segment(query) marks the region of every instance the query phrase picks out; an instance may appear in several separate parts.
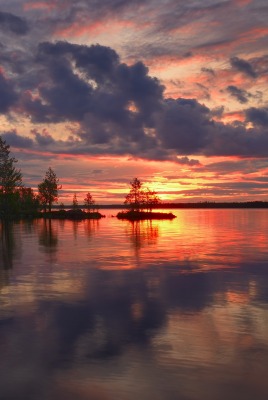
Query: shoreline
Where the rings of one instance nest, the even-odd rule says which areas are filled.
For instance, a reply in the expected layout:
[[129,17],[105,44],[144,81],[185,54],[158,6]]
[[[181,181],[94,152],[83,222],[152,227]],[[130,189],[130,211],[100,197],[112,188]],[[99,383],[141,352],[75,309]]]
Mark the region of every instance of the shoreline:
[[[187,202],[183,203],[165,203],[159,204],[154,207],[153,205],[152,209],[156,210],[165,209],[184,209],[207,208],[264,208],[268,208],[268,201],[250,201],[248,202],[195,202],[191,203]],[[131,208],[123,204],[99,204],[95,206],[95,209],[121,209],[125,211]],[[60,206],[54,205],[53,204],[52,209],[54,210],[58,210]],[[68,205],[65,208],[65,210],[68,210],[72,207]],[[86,209],[82,206],[78,205],[79,208]],[[141,207],[141,210],[145,210],[146,208]]]

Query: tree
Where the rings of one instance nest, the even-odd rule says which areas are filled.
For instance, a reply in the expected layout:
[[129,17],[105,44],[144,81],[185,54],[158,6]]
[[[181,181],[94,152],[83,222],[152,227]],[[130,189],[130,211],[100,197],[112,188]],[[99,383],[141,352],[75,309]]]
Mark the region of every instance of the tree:
[[78,207],[78,202],[76,192],[73,196],[73,199],[72,206],[75,211]]
[[21,187],[17,189],[17,193],[19,198],[19,202],[20,212],[21,213],[25,216],[26,215],[32,215],[36,213],[40,207],[40,205],[39,200],[37,195],[35,195],[32,188]]
[[155,191],[151,191],[148,187],[147,189],[144,193],[144,202],[147,208],[147,211],[152,211],[152,208],[158,205],[161,201],[159,197]]
[[17,161],[14,157],[10,157],[10,149],[9,151],[10,146],[6,144],[6,143],[0,136],[0,192],[4,194],[9,194],[14,192],[16,188],[22,186],[22,175],[19,169],[16,169],[14,165]]
[[89,211],[90,213],[90,208],[95,208],[93,207],[95,203],[95,202],[91,194],[89,193],[91,192],[88,192],[84,200],[84,203],[86,207]]
[[135,211],[139,211],[140,207],[141,208],[144,201],[144,193],[142,189],[142,185],[141,181],[137,178],[134,178],[130,183],[131,188],[125,199],[125,204],[129,204],[131,208]]
[[64,210],[65,208],[65,206],[63,202],[61,202],[59,206],[60,210]]
[[161,201],[159,197],[155,191],[151,191],[148,187],[146,190],[143,190],[143,184],[138,178],[134,178],[130,183],[131,186],[130,191],[127,195],[125,199],[125,204],[129,204],[132,210],[135,211],[139,211],[142,207],[146,207],[148,211],[151,211],[154,206],[159,205]]
[[43,182],[38,185],[39,199],[45,210],[46,212],[47,205],[50,213],[51,211],[51,207],[53,203],[58,201],[58,191],[62,186],[58,184],[59,180],[56,175],[56,173],[51,169],[53,168],[49,167],[45,175]]
[[2,215],[6,217],[12,215],[18,211],[18,203],[17,205],[18,196],[16,192],[16,189],[22,186],[22,175],[19,169],[14,166],[17,161],[15,158],[10,156],[10,147],[0,136],[0,210]]

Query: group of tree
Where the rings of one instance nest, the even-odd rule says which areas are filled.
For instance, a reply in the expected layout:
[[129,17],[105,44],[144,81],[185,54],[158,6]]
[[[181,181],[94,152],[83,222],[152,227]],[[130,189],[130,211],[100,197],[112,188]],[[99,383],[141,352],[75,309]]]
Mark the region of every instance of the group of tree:
[[[16,168],[17,160],[10,155],[10,146],[0,137],[0,218],[12,218],[22,216],[33,216],[42,210],[51,213],[53,203],[58,203],[58,195],[59,191],[62,187],[60,184],[56,174],[50,166],[45,174],[43,181],[38,186],[38,192],[35,194],[33,188],[25,187],[23,183],[23,177],[20,169]],[[88,192],[84,200],[84,206],[88,211],[93,210],[94,212],[95,202],[92,195]],[[76,194],[74,194],[73,201],[73,209],[78,208],[78,202]]]
[[138,178],[134,178],[130,183],[130,190],[125,199],[124,203],[130,207],[134,211],[139,211],[142,209],[147,209],[147,211],[151,212],[153,208],[157,207],[161,201],[157,193],[153,191],[148,188],[144,189],[143,184]]
[[84,205],[86,209],[90,212],[91,208],[94,212],[95,206],[95,199],[94,201],[93,197],[89,191],[86,195],[86,197],[84,199]]
[[[21,216],[33,216],[41,210],[51,213],[53,203],[58,202],[58,192],[61,187],[56,174],[51,167],[49,167],[42,182],[38,186],[38,193],[34,193],[33,189],[23,185],[21,171],[16,166],[17,160],[10,155],[10,146],[0,137],[0,218],[7,218]],[[150,211],[160,203],[160,199],[156,192],[148,188],[144,189],[142,183],[138,178],[134,178],[130,183],[130,190],[125,199],[125,203],[134,211],[138,211],[141,209],[146,209]],[[95,202],[89,191],[84,199],[84,206],[89,212],[95,208]],[[79,208],[76,194],[74,194],[73,201],[73,210]]]
[[[83,208],[88,210],[88,212],[94,211],[95,209],[95,201],[93,198],[92,194],[89,191],[86,195],[86,196],[84,199],[84,203],[82,207]],[[72,203],[72,209],[75,210],[79,209],[79,207],[80,207],[78,202],[77,195],[78,194],[74,193]]]
[[23,185],[21,169],[16,168],[17,160],[10,155],[10,146],[0,136],[0,218],[13,218],[21,216],[34,216],[42,209],[51,211],[52,204],[58,200],[58,191],[61,187],[54,171],[49,167],[44,179],[38,186],[38,193],[34,193],[33,189]]

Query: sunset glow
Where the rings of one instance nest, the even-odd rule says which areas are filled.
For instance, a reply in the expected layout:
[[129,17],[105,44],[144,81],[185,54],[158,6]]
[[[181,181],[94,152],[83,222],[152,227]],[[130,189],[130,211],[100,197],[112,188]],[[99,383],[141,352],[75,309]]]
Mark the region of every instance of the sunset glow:
[[23,174],[23,183],[36,189],[49,165],[55,170],[62,186],[59,202],[70,203],[75,192],[81,204],[86,193],[90,191],[97,203],[108,204],[123,203],[132,178],[137,177],[149,188],[158,192],[161,199],[166,202],[201,201],[240,201],[267,200],[268,176],[268,100],[267,9],[260,0],[181,2],[151,0],[144,2],[137,0],[132,2],[107,0],[103,2],[61,0],[36,1],[32,0],[15,0],[2,5],[0,16],[1,53],[0,70],[0,108],[1,136],[9,144]]

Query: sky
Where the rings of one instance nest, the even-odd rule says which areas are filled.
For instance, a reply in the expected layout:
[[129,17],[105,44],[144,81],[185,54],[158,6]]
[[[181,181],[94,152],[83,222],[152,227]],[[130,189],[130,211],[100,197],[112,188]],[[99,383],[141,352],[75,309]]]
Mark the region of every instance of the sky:
[[0,0],[0,135],[9,144],[23,174],[23,183],[36,189],[49,166],[54,169],[62,186],[59,202],[71,203],[74,193],[81,204],[87,192],[91,193],[97,203],[122,203],[129,190],[129,182],[136,176],[149,188],[157,191],[161,199],[168,202],[221,201],[245,201],[268,200],[268,4],[266,0],[77,0],[8,0]]

